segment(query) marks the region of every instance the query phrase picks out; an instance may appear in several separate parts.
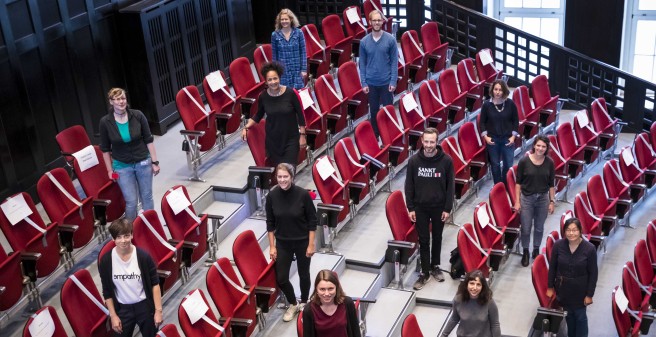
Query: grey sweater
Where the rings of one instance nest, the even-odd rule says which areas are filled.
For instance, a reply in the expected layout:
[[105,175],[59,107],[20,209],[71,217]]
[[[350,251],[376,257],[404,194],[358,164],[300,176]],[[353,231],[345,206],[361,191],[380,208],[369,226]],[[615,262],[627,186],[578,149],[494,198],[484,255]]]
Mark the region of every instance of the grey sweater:
[[448,336],[456,325],[460,322],[457,332],[457,337],[467,337],[471,336],[482,337],[501,337],[498,309],[493,299],[484,305],[480,305],[477,300],[471,299],[464,303],[460,295],[456,295],[453,301],[453,308],[451,317],[446,326],[441,336],[444,337]]

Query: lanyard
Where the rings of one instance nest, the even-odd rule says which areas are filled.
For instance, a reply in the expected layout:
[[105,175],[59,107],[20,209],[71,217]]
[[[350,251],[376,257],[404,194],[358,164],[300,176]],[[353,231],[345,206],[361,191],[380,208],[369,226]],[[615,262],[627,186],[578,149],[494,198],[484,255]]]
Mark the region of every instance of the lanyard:
[[51,173],[52,172],[46,172],[46,177],[47,175],[49,179],[59,190],[65,196],[73,203],[79,208],[79,214],[81,219],[84,219],[83,207],[82,209],[83,204],[81,203],[70,194],[58,181]]
[[109,315],[109,310],[97,300],[97,298],[91,294],[87,288],[79,281],[75,275],[72,275],[69,277],[76,285],[86,296],[88,298],[106,315]]

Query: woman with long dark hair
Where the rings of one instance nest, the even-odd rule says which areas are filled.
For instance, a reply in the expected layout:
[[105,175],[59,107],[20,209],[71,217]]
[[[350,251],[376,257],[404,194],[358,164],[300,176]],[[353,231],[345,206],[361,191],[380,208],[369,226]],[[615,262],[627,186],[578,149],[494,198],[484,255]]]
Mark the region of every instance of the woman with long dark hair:
[[500,337],[501,333],[499,319],[498,309],[492,297],[493,294],[485,278],[480,270],[474,270],[466,275],[464,281],[460,283],[457,293],[453,301],[453,307],[451,317],[443,331],[441,337],[447,337],[459,322],[456,336]]

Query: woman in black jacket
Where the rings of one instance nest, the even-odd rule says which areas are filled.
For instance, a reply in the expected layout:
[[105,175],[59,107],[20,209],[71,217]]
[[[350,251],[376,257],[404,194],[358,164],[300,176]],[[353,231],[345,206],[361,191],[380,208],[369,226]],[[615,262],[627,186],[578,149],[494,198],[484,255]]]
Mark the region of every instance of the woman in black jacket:
[[345,295],[340,283],[334,272],[330,270],[321,270],[317,275],[314,285],[314,292],[311,298],[310,304],[305,307],[303,311],[303,335],[306,337],[361,337],[358,318],[353,300]]

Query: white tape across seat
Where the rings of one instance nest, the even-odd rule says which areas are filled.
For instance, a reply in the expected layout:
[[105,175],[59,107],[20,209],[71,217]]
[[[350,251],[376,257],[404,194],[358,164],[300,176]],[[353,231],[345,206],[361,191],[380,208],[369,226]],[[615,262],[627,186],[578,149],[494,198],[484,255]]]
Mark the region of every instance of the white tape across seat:
[[489,254],[481,247],[477,237],[474,239],[464,227],[460,230],[462,230],[470,241],[470,242],[474,244],[477,249],[485,256],[489,256]]
[[[195,222],[199,224],[199,226],[201,225],[201,219],[195,214],[191,210],[188,206],[184,210]],[[200,227],[196,227],[196,235],[200,235]],[[174,190],[174,188],[172,188],[167,191],[171,194]]]
[[[446,142],[447,144],[451,150],[462,163],[466,165],[467,163],[462,155],[460,151],[459,145],[456,142],[456,144],[458,148],[456,149],[449,139],[448,137],[446,140]],[[455,141],[455,137],[450,139],[454,139]]]
[[79,281],[75,275],[71,275],[69,278],[73,281],[80,290],[106,315],[109,315],[109,310],[96,299],[83,284]]
[[418,44],[413,37],[413,36],[410,31],[407,31],[407,32],[403,34],[407,34],[409,36],[410,40],[414,46],[421,55],[423,58],[425,55],[425,54],[423,50]]
[[563,163],[567,163],[567,161],[562,155],[560,152],[551,141],[550,144],[551,151],[553,151]]
[[218,271],[225,280],[235,289],[239,291],[245,295],[250,295],[250,291],[245,290],[244,288],[237,284],[229,277],[227,275],[216,261],[215,263],[214,261],[213,265]]
[[623,268],[627,270],[630,275],[635,281],[638,285],[645,293],[650,294],[652,294],[651,293],[648,286],[641,284],[641,283],[637,276],[632,269],[633,268],[630,268],[626,265],[625,264]]
[[[205,109],[191,94],[185,86],[183,89],[183,90],[186,94],[188,97],[194,104],[207,118],[208,128],[210,124],[210,114]],[[225,87],[221,88],[224,89]]]
[[[352,157],[344,141],[344,139],[340,139],[339,142],[342,146],[344,149],[345,154],[346,152],[347,157],[351,163],[355,166],[360,168],[364,168],[366,166],[362,164],[361,164]],[[360,157],[358,152],[357,154],[357,149],[355,149],[356,153],[356,157],[357,155],[359,159]]]
[[264,58],[265,62],[270,62],[266,54],[262,45],[261,44],[258,48],[262,54]]
[[[158,233],[147,219],[143,214],[144,213],[139,213],[139,217],[144,223],[156,239],[164,246],[168,249],[177,254],[177,251],[175,247],[174,247],[169,243]],[[173,260],[175,261],[177,257],[176,255]]]
[[329,89],[334,96],[340,101],[342,101],[342,96],[337,93],[331,84],[327,81],[325,76],[322,76],[321,78],[324,83]]
[[477,84],[477,83],[472,77],[469,71],[469,67],[465,66],[464,69],[469,82],[472,84]]
[[656,157],[656,153],[651,145],[649,140],[644,139],[645,137],[643,133],[642,133],[637,136],[637,137],[650,151],[652,157]]
[[596,216],[590,208],[588,208],[588,205],[586,201],[585,201],[579,193],[578,195],[577,193],[576,198],[579,199],[586,212],[596,221],[602,220],[600,218]]
[[51,173],[52,172],[46,172],[46,175],[49,179],[58,189],[69,200],[76,205],[79,209],[79,214],[81,219],[84,219],[83,206],[83,204],[73,197],[59,182]]
[[[611,162],[610,160],[607,164],[610,168],[613,173],[623,186],[628,187],[629,185],[629,184],[625,182],[619,170],[619,168],[614,167],[612,160]],[[617,164],[618,165],[619,165],[618,161]]]
[[609,123],[614,123],[614,120],[611,118],[609,113],[605,106],[603,106],[600,102],[599,104],[599,99],[595,99],[593,102],[593,104],[595,104],[604,112],[604,116],[608,119]]
[[[441,98],[441,93],[439,97],[438,96],[433,90],[429,82],[428,81],[427,86],[431,95],[435,101],[436,101],[444,107],[446,108],[447,106],[448,105],[444,103]],[[439,89],[437,92],[438,92],[439,95]],[[437,91],[437,88],[436,89]]]
[[323,54],[323,60],[325,60],[325,49],[326,49],[317,39],[308,29],[308,34],[313,42],[320,48]]

